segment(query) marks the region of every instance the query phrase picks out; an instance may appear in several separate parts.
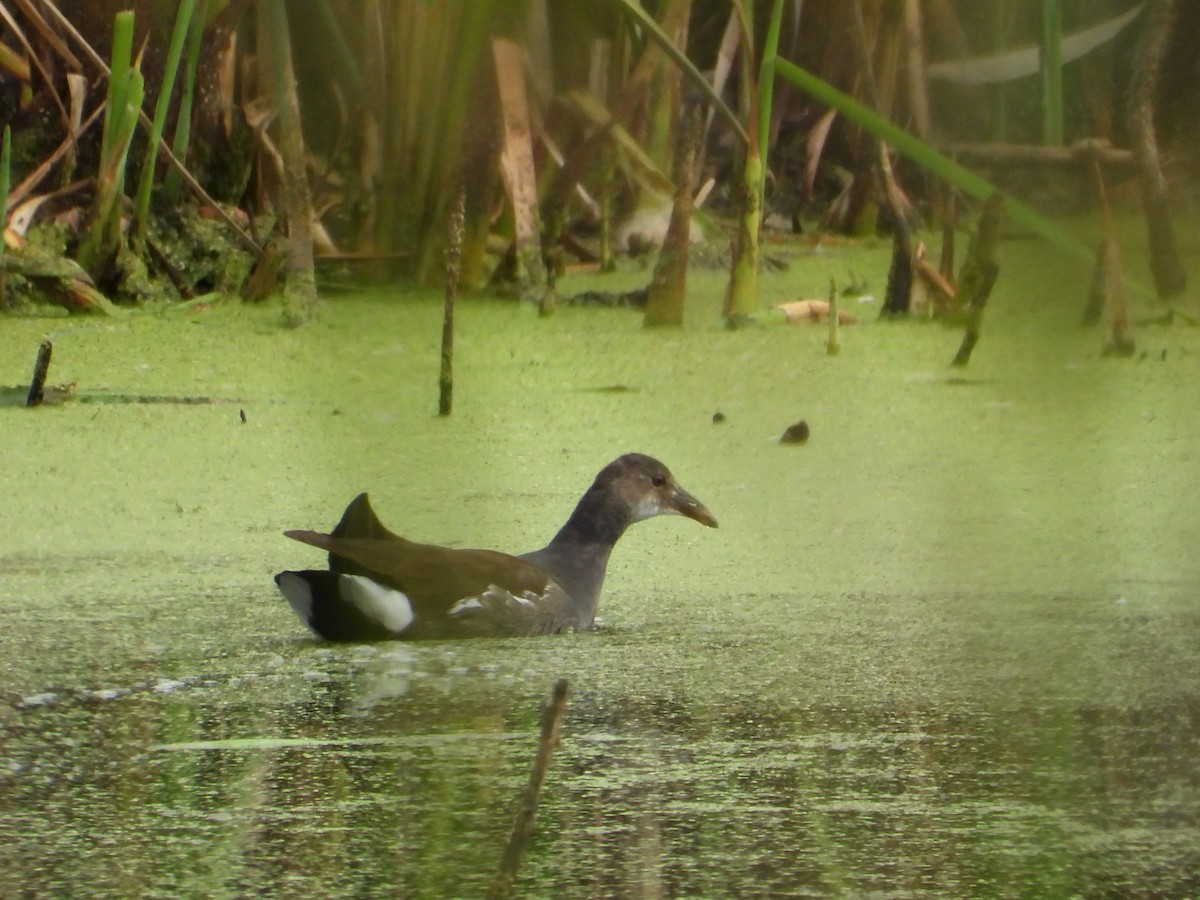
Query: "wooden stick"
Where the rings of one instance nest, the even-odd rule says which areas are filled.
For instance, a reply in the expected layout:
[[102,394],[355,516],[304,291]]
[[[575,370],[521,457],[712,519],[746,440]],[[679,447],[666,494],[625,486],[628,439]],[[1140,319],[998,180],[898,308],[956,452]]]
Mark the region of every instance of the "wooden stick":
[[25,405],[29,407],[35,407],[42,404],[44,393],[44,387],[51,359],[52,349],[52,342],[48,339],[43,339],[40,343],[30,388]]
[[557,744],[561,722],[565,710],[569,684],[566,679],[560,679],[554,686],[552,697],[544,711],[537,755],[524,793],[519,806],[499,870],[487,894],[488,900],[500,900],[511,896],[515,879],[525,847],[532,833],[534,818],[542,786],[554,749]]

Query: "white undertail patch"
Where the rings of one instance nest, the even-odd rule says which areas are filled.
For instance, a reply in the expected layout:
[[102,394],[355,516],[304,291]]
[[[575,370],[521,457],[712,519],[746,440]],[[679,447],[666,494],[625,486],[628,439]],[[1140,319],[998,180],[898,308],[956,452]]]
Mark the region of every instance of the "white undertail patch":
[[414,620],[413,608],[407,596],[400,591],[389,588],[363,576],[343,574],[339,578],[339,593],[342,599],[354,606],[365,616],[395,634],[403,632]]
[[296,614],[307,626],[310,622],[313,605],[312,590],[307,580],[296,574],[289,572],[283,572],[276,578],[278,587]]

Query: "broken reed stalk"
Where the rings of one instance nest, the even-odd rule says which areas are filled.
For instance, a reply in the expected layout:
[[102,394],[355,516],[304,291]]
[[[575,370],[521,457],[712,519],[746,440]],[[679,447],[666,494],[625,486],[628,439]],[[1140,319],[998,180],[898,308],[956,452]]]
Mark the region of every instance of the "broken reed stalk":
[[[690,248],[690,236],[693,208],[692,187],[701,121],[701,110],[691,106],[678,111],[676,117],[676,144],[672,172],[676,185],[669,222],[649,287],[643,327],[666,326],[683,326]],[[682,107],[682,101],[676,89],[674,101]]]
[[[987,300],[998,276],[998,266],[993,262],[987,262],[972,272],[972,281],[963,283],[962,288],[969,288],[971,298],[966,307],[967,321],[963,339],[951,365],[955,367],[964,367],[968,364],[973,350],[979,339],[983,312]],[[969,292],[959,289],[964,296]]]
[[840,332],[840,313],[838,307],[838,300],[836,284],[835,280],[831,278],[830,283],[829,296],[827,349],[827,355],[831,356],[838,355],[841,349]]
[[1158,298],[1165,300],[1180,296],[1186,292],[1187,276],[1179,254],[1171,212],[1171,191],[1163,171],[1155,123],[1157,102],[1173,34],[1181,5],[1175,0],[1158,0],[1148,5],[1144,19],[1142,35],[1133,61],[1127,96],[1127,126],[1138,169],[1148,232],[1151,270]]
[[563,266],[563,249],[556,245],[551,245],[544,253],[544,260],[546,271],[545,285],[538,308],[539,317],[548,317],[554,314],[557,307],[557,281],[558,275]]
[[565,710],[569,684],[566,679],[560,679],[554,687],[551,699],[544,711],[537,755],[518,809],[500,867],[487,893],[488,900],[498,900],[511,896],[516,876],[525,848],[532,833],[534,818],[542,786],[554,749],[558,742],[561,721]]
[[913,274],[913,252],[911,234],[908,224],[903,218],[895,218],[893,229],[893,247],[891,264],[889,270],[884,303],[880,313],[881,318],[906,315],[910,311]]
[[1124,288],[1124,274],[1120,248],[1111,207],[1108,201],[1105,179],[1097,157],[1093,154],[1092,161],[1096,187],[1104,222],[1104,237],[1099,248],[1090,288],[1088,305],[1084,314],[1084,324],[1091,324],[1103,317],[1104,329],[1102,356],[1132,356],[1136,349]]
[[541,236],[543,229],[539,201],[532,135],[534,131],[525,72],[525,57],[522,49],[514,40],[497,36],[492,42],[494,66],[497,82],[503,131],[501,159],[502,178],[513,215],[518,288],[520,299],[541,305],[546,285],[546,266],[543,258]]
[[30,387],[25,404],[26,407],[35,407],[41,405],[44,395],[44,387],[47,376],[52,354],[52,342],[48,339],[43,339],[40,343]]
[[6,247],[4,235],[7,226],[8,210],[8,197],[11,175],[11,129],[10,125],[5,125],[0,143],[0,309],[4,309],[6,305],[5,290],[5,271],[2,264]]
[[1001,194],[993,194],[985,203],[977,226],[969,242],[967,254],[958,278],[957,297],[962,304],[966,318],[966,328],[962,343],[951,365],[957,367],[966,367],[979,338],[984,309],[1000,270],[995,258],[1000,239],[1000,230],[1005,214],[1005,200]]
[[610,151],[606,151],[601,166],[602,182],[599,194],[600,211],[599,234],[599,267],[601,272],[608,273],[616,270],[616,264],[613,253],[613,231],[612,227],[613,209],[613,196],[616,189],[615,167],[614,154]]
[[1136,347],[1124,288],[1123,269],[1118,241],[1114,236],[1109,236],[1103,242],[1093,281],[1094,290],[1097,284],[1102,297],[1102,313],[1104,324],[1102,356],[1130,357],[1135,353]]
[[949,185],[942,185],[939,192],[943,201],[939,205],[941,217],[942,245],[938,267],[938,271],[948,283],[953,283],[954,271],[955,243],[955,230],[957,222],[957,207],[954,188]]
[[455,197],[452,209],[448,219],[448,236],[446,252],[446,278],[444,300],[441,357],[439,380],[439,416],[444,417],[450,415],[452,408],[453,380],[453,326],[455,302],[462,271],[462,255],[465,227],[465,187],[460,186]]
[[1099,323],[1105,307],[1106,290],[1109,283],[1109,271],[1113,262],[1113,243],[1109,237],[1104,237],[1098,247],[1085,307],[1081,320],[1083,326],[1093,326]]
[[1106,293],[1110,280],[1110,270],[1114,262],[1119,263],[1118,253],[1115,244],[1115,227],[1110,206],[1108,202],[1105,181],[1097,157],[1093,154],[1092,159],[1097,191],[1104,220],[1105,233],[1098,249],[1087,300],[1082,319],[1083,326],[1093,325],[1099,322],[1106,307]]
[[301,116],[291,43],[289,15],[284,0],[265,0],[258,10],[265,15],[259,20],[259,37],[264,39],[260,45],[264,78],[268,78],[276,117],[282,166],[280,207],[285,223],[286,246],[283,295],[284,299],[283,322],[289,327],[297,327],[312,318],[318,304],[313,245],[314,212],[306,165],[307,153],[301,122]]

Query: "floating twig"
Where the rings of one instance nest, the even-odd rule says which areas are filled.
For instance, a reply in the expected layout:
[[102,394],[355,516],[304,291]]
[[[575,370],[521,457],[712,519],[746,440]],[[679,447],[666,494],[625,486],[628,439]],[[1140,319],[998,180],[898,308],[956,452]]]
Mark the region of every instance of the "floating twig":
[[534,818],[542,786],[554,749],[557,744],[561,721],[565,710],[568,691],[568,680],[560,679],[554,687],[551,699],[544,711],[537,755],[525,790],[520,802],[499,870],[489,889],[487,896],[488,900],[498,900],[511,896],[514,883],[524,850],[532,833]]

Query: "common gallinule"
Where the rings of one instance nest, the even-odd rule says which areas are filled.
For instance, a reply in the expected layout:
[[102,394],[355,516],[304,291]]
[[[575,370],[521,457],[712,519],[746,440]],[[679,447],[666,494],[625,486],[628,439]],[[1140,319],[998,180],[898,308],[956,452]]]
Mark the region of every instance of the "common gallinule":
[[603,467],[564,525],[545,548],[517,556],[489,550],[449,548],[412,542],[389,531],[376,517],[365,492],[352,500],[332,534],[287,530],[286,536],[329,552],[329,570],[281,571],[274,580],[297,614],[318,636],[335,642],[496,635],[532,635],[592,627],[611,549],[630,524],[661,514],[679,513],[713,528],[718,523],[706,507],[679,485],[664,464],[648,456],[631,452]]

